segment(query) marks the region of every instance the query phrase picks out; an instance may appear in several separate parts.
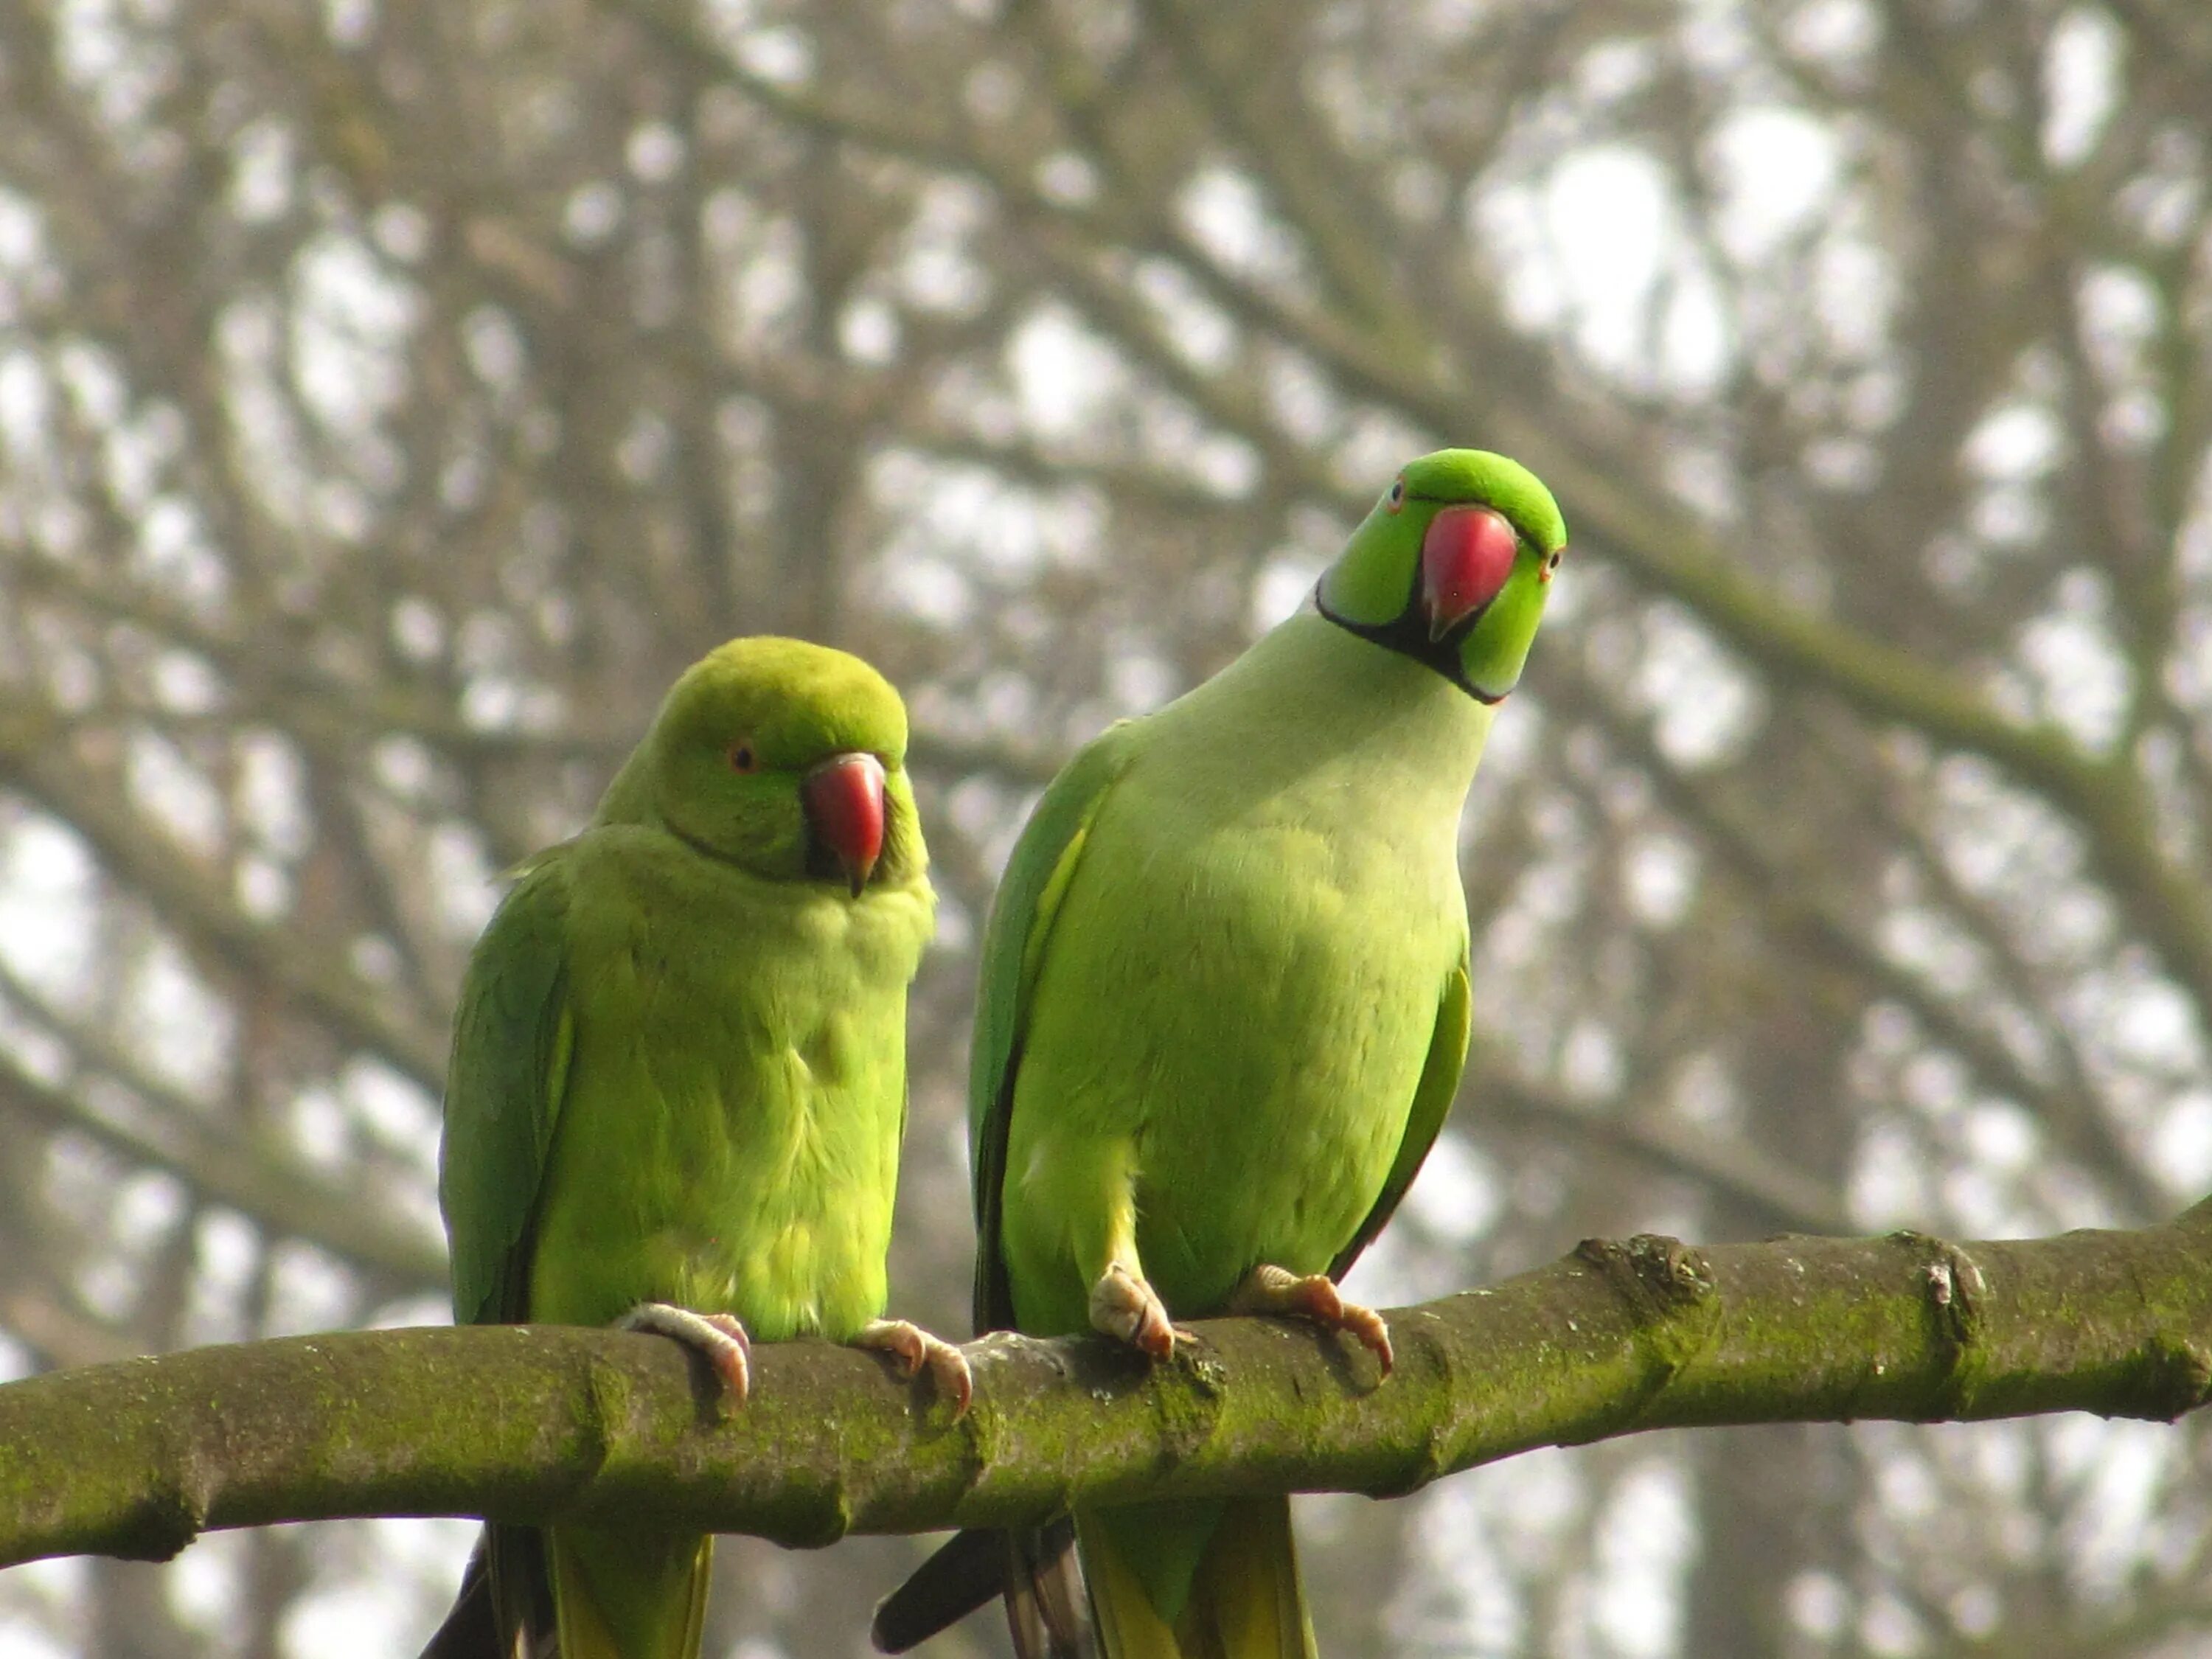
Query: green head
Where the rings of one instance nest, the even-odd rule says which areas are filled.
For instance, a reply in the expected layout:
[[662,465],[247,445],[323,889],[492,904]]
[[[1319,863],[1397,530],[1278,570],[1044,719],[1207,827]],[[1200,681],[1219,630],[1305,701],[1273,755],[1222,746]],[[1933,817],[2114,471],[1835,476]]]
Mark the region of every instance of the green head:
[[1549,491],[1529,471],[1504,456],[1481,451],[1448,448],[1407,465],[1320,580],[1316,597],[1321,614],[1353,633],[1421,661],[1486,704],[1501,701],[1517,682],[1542,613],[1548,587],[1567,540],[1563,518]]
[[842,880],[857,898],[870,879],[896,884],[918,878],[927,861],[903,759],[908,737],[904,707],[895,689],[874,669],[850,654],[799,641],[765,636],[733,639],[688,669],[668,694],[647,737],[610,785],[595,817],[598,823],[649,823],[665,829],[700,851],[771,880]]

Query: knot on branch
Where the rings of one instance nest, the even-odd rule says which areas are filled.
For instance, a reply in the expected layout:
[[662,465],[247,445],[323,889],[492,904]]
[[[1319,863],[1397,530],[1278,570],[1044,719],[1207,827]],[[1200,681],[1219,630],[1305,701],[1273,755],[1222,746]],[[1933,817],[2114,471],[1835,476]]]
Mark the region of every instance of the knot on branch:
[[1042,1377],[1057,1382],[1068,1375],[1068,1366],[1056,1347],[1008,1331],[990,1331],[963,1347],[976,1385],[969,1410],[951,1426],[962,1449],[963,1492],[974,1492],[994,1468],[1019,1452],[1018,1443],[1008,1433],[1006,1413],[998,1396],[1002,1389],[1010,1399],[1020,1392],[1024,1367],[1034,1367]]
[[196,1452],[188,1449],[181,1453],[178,1480],[155,1485],[133,1510],[108,1553],[125,1559],[164,1562],[175,1558],[205,1530],[210,1514],[212,1486]]
[[1939,1237],[1905,1228],[1887,1235],[1888,1242],[1903,1246],[1922,1259],[1918,1270],[1931,1322],[1933,1340],[1943,1369],[1939,1413],[1945,1418],[1963,1414],[1970,1402],[1976,1378],[1972,1350],[1980,1335],[1987,1280],[1978,1263],[1961,1247]]
[[2137,1390],[2113,1414],[2171,1422],[2202,1406],[2212,1403],[2212,1352],[2190,1340],[2161,1333],[2150,1339],[2139,1369]]
[[1960,1247],[1939,1237],[1905,1228],[1887,1235],[1888,1240],[1928,1257],[1920,1268],[1928,1304],[1942,1340],[1953,1350],[1963,1351],[1977,1340],[1987,1281],[1978,1264]]
[[[189,1410],[157,1435],[166,1469],[128,1510],[118,1543],[107,1553],[121,1559],[161,1562],[173,1559],[208,1528],[222,1469],[222,1457],[210,1455],[209,1440],[220,1448],[230,1440],[222,1408]],[[143,1375],[155,1361],[137,1358],[124,1364]]]
[[1156,1409],[1160,1436],[1162,1464],[1170,1467],[1184,1462],[1200,1452],[1213,1437],[1220,1425],[1228,1373],[1222,1359],[1201,1347],[1179,1346],[1164,1370],[1181,1386],[1162,1389],[1158,1392]]
[[1714,1295],[1715,1282],[1710,1261],[1703,1251],[1666,1235],[1638,1234],[1625,1241],[1600,1238],[1586,1238],[1577,1248],[1576,1255],[1605,1270],[1609,1281],[1645,1316],[1664,1318],[1701,1304]]
[[1640,1419],[1678,1373],[1707,1345],[1718,1326],[1722,1307],[1711,1261],[1703,1251],[1665,1235],[1639,1234],[1624,1241],[1594,1238],[1583,1240],[1575,1255],[1601,1269],[1613,1289],[1632,1309],[1635,1323],[1634,1342],[1645,1364],[1646,1385],[1620,1417],[1624,1424]]

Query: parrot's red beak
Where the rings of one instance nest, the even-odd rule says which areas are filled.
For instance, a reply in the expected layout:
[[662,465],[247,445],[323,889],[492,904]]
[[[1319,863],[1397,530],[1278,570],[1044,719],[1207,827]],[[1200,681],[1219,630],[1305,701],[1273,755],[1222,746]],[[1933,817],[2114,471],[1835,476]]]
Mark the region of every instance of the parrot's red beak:
[[801,778],[800,794],[809,828],[817,843],[833,855],[849,882],[852,896],[859,896],[881,854],[886,823],[885,775],[882,763],[871,753],[852,752],[833,756],[812,766]]
[[1491,508],[1464,505],[1444,507],[1437,513],[1424,537],[1421,553],[1421,598],[1429,617],[1431,641],[1440,641],[1464,618],[1497,597],[1511,573],[1518,545],[1516,532],[1502,515]]

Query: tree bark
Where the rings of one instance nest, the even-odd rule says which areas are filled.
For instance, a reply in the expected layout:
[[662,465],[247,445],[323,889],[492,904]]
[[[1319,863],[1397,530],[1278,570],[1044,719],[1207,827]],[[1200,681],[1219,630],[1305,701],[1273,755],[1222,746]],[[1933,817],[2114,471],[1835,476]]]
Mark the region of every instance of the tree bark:
[[877,1357],[811,1342],[761,1347],[750,1401],[730,1411],[676,1346],[659,1338],[566,1327],[501,1327],[357,1332],[203,1349],[42,1376],[0,1389],[0,1565],[70,1552],[167,1559],[205,1529],[372,1515],[483,1515],[510,1522],[653,1516],[797,1545],[824,1545],[846,1534],[1014,1522],[1085,1503],[1305,1489],[1402,1494],[1442,1475],[1544,1444],[1580,1443],[1646,1429],[1776,1421],[1978,1419],[2075,1409],[2169,1421],[2212,1400],[2212,1199],[2161,1227],[1959,1245],[1911,1232],[1861,1241],[1799,1237],[1700,1250],[1657,1236],[1589,1241],[1551,1267],[1391,1316],[1398,1370],[1378,1387],[1372,1360],[1346,1340],[1278,1321],[1200,1322],[1194,1342],[1158,1367],[1106,1342],[994,1337],[970,1346],[977,1397],[965,1419],[890,1376]]

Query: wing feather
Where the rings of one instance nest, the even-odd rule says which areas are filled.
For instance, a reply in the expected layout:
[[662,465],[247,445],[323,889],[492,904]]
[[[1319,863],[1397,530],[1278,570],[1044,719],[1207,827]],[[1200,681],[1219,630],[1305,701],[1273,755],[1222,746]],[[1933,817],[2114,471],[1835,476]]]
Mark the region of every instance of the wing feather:
[[1329,1277],[1340,1279],[1390,1218],[1425,1159],[1448,1116],[1457,1090],[1469,1040],[1471,1006],[1468,970],[1463,959],[1446,976],[1428,1050],[1400,1147],[1376,1201],[1352,1239],[1330,1264]]
[[1083,749],[1046,788],[1017,843],[999,888],[985,933],[970,1073],[969,1127],[978,1243],[975,1291],[975,1321],[978,1333],[1012,1327],[1014,1311],[998,1243],[1008,1121],[1030,1000],[1059,906],[1080,859],[1089,830],[1113,785],[1133,757],[1136,721],[1116,724]]
[[558,847],[526,863],[477,943],[463,980],[448,1068],[441,1155],[440,1195],[449,1237],[455,1318],[459,1322],[506,1322],[526,1319],[530,1237],[573,1052],[574,1023],[568,1000],[566,937],[568,886]]

